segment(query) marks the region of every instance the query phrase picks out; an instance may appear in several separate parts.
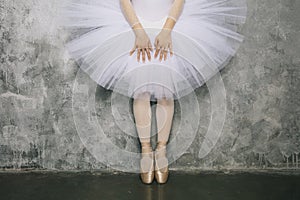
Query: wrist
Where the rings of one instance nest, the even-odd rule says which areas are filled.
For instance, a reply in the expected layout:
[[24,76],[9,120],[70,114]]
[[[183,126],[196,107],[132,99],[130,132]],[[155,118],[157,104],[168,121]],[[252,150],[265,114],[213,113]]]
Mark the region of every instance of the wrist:
[[142,24],[138,21],[134,23],[133,23],[131,27],[132,29],[135,33],[139,32],[143,32],[140,30],[144,30]]
[[140,25],[140,23],[141,22],[137,21],[131,25],[131,28],[134,29],[135,27]]
[[134,28],[133,31],[136,36],[143,34],[146,34],[145,30],[143,30],[145,29],[140,27],[138,28]]
[[178,20],[174,17],[170,15],[169,14],[167,18],[172,19],[174,22],[175,24],[177,21]]
[[173,32],[172,31],[172,28],[164,27],[163,26],[162,31],[169,33]]

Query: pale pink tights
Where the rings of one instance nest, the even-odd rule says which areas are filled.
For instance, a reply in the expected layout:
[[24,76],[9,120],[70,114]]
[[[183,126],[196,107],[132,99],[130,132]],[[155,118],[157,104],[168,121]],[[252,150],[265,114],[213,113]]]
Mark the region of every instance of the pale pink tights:
[[[150,152],[152,148],[150,142],[151,121],[152,115],[150,101],[150,93],[143,93],[138,98],[133,100],[133,112],[134,116],[139,139],[143,148],[142,149],[143,152],[146,153]],[[157,134],[157,142],[160,143],[166,144],[169,139],[170,132],[172,124],[174,111],[174,99],[167,99],[158,99],[156,107],[156,120],[158,133]],[[148,146],[150,148],[144,148]]]

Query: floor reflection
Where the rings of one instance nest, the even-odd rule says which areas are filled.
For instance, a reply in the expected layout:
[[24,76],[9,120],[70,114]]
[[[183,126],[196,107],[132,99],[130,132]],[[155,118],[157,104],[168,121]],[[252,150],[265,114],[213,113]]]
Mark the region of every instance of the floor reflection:
[[12,200],[16,199],[29,200],[67,199],[78,200],[108,200],[113,199],[120,200],[124,199],[133,200],[137,199],[140,200],[178,200],[198,199],[209,200],[233,200],[237,199],[249,200],[270,199],[275,200],[279,199],[294,200],[300,200],[300,174],[296,175],[257,174],[245,173],[233,175],[225,174],[184,174],[171,172],[167,183],[161,185],[154,181],[151,185],[143,184],[139,178],[138,174],[121,174],[117,175],[105,174],[97,175],[89,173],[28,173],[6,173],[0,172],[0,198],[4,200]]

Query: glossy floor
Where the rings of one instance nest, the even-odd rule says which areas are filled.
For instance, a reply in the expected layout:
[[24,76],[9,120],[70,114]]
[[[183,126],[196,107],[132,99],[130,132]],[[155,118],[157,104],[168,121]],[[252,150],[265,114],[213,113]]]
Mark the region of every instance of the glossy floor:
[[163,200],[178,200],[187,199],[197,200],[201,199],[206,200],[236,200],[257,200],[261,199],[300,200],[300,175],[256,174],[251,173],[227,174],[221,173],[211,174],[186,174],[171,172],[168,182],[162,185],[157,184],[155,181],[150,185],[146,185],[142,184],[137,174],[94,174],[85,172],[83,173],[53,173],[27,172],[25,173],[0,173],[0,199],[5,200],[13,200],[17,199],[28,200],[66,199],[75,200],[108,200],[113,199],[120,200],[125,199],[132,200],[136,199],[141,200],[150,200],[154,199]]

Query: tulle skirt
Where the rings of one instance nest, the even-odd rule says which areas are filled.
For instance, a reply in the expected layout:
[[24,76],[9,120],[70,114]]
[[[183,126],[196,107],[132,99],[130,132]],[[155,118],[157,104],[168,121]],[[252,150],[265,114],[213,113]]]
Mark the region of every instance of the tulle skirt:
[[[79,64],[80,68],[102,87],[132,98],[142,98],[145,91],[151,94],[151,102],[162,98],[177,99],[189,94],[195,89],[201,86],[224,67],[235,53],[245,37],[237,32],[238,27],[245,22],[247,9],[245,0],[186,0],[183,10],[172,31],[173,56],[161,61],[154,59],[155,48],[151,55],[151,61],[146,58],[146,63],[138,62],[136,52],[131,57],[128,52],[134,47],[135,36],[129,24],[122,13],[119,0],[69,0],[62,4],[61,15],[61,25],[69,30],[72,39],[66,42],[66,48],[71,56]],[[166,19],[167,15],[158,20],[147,20],[140,14],[139,19],[153,44]]]

